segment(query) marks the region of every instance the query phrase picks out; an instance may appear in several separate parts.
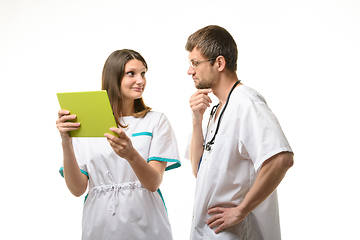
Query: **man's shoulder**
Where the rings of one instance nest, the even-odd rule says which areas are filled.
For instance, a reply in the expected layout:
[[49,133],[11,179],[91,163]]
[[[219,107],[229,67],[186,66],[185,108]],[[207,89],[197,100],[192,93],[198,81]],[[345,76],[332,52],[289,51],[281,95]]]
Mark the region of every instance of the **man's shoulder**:
[[234,90],[234,94],[236,98],[238,103],[241,108],[245,108],[254,104],[266,104],[265,98],[262,95],[252,88],[245,85],[242,85],[240,86]]

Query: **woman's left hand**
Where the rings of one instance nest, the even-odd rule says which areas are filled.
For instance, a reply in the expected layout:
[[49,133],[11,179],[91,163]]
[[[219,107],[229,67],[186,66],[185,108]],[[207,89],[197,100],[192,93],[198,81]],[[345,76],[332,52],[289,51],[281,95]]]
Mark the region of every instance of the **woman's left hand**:
[[117,137],[107,133],[105,134],[104,135],[117,155],[118,155],[122,158],[127,159],[125,160],[131,161],[133,156],[135,155],[134,153],[135,149],[133,148],[132,143],[130,139],[125,133],[123,129],[115,128],[110,128],[110,132],[111,131],[115,133],[120,137]]

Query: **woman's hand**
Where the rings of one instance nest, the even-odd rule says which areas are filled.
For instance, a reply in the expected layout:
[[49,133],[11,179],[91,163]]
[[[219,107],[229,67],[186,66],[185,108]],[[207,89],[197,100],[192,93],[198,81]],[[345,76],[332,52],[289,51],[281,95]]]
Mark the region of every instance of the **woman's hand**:
[[57,127],[60,133],[62,139],[65,140],[70,139],[69,131],[77,130],[79,128],[80,124],[81,123],[73,122],[67,122],[68,120],[72,120],[76,119],[76,115],[70,115],[70,112],[66,110],[60,110],[58,111],[58,115],[59,119],[56,122]]
[[123,129],[115,128],[110,128],[110,131],[117,133],[119,137],[114,136],[108,133],[104,134],[113,149],[118,156],[127,160],[134,171],[137,177],[143,186],[150,191],[153,192],[157,191],[162,181],[163,177],[167,164],[166,162],[154,161],[147,162],[136,150],[132,145],[131,139],[126,135]]
[[120,137],[117,137],[107,133],[105,134],[104,135],[117,155],[129,161],[132,161],[136,151],[133,147],[130,139],[125,133],[122,129],[116,128],[110,128],[110,132],[111,131],[115,133]]

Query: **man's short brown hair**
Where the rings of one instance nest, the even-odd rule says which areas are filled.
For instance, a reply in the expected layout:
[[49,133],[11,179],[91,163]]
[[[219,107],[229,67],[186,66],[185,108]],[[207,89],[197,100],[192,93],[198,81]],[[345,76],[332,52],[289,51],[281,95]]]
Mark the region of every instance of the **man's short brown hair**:
[[190,52],[195,48],[199,50],[202,54],[202,55],[208,59],[215,59],[209,62],[213,65],[216,58],[221,55],[226,59],[226,68],[232,72],[236,72],[237,68],[237,61],[238,55],[237,46],[233,38],[227,30],[221,27],[215,25],[211,25],[201,29],[190,35],[188,39],[186,44],[185,49]]

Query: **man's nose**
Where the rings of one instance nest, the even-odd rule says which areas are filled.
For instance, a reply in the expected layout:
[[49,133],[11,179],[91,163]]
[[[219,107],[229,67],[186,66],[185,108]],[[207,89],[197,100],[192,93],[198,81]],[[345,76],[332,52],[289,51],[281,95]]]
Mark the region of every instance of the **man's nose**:
[[191,66],[189,66],[189,68],[187,72],[188,75],[192,75],[195,74],[195,69]]

